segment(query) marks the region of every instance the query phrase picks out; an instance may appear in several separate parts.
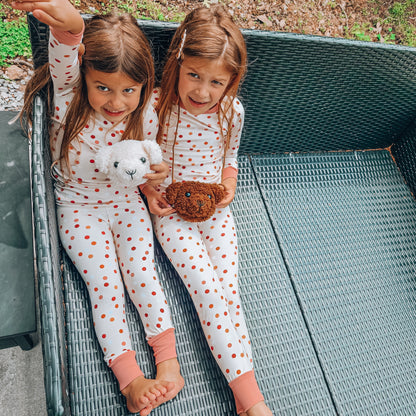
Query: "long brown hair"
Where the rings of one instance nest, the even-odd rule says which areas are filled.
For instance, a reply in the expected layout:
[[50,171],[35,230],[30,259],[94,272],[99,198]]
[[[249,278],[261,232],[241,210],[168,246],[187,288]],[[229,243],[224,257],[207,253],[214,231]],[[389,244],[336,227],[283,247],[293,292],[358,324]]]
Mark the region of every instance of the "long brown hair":
[[[93,115],[95,110],[89,105],[87,89],[85,81],[85,72],[91,69],[108,73],[121,72],[138,83],[143,84],[139,105],[128,117],[127,125],[121,139],[143,139],[143,111],[150,99],[154,83],[154,68],[152,55],[148,41],[134,18],[127,14],[118,15],[114,14],[107,15],[96,15],[87,21],[83,38],[85,50],[80,67],[81,74],[79,84],[75,90],[73,98],[67,109],[64,122],[64,131],[60,157],[68,163],[68,151],[71,143],[78,135]],[[25,103],[23,111],[30,122],[32,100],[35,94],[47,84],[49,105],[51,106],[53,88],[49,71],[49,63],[36,71],[25,92]]]
[[229,83],[219,103],[219,110],[220,126],[225,120],[228,125],[227,131],[230,132],[230,124],[234,115],[232,100],[227,100],[225,106],[221,105],[225,97],[237,97],[239,86],[245,74],[247,55],[245,41],[239,29],[226,9],[222,5],[208,7],[200,7],[189,13],[176,31],[171,42],[161,81],[161,94],[156,107],[159,118],[159,126],[158,140],[160,144],[163,133],[163,126],[170,116],[172,104],[179,101],[178,85],[180,68],[184,56],[197,57],[213,60],[221,59],[232,75]]

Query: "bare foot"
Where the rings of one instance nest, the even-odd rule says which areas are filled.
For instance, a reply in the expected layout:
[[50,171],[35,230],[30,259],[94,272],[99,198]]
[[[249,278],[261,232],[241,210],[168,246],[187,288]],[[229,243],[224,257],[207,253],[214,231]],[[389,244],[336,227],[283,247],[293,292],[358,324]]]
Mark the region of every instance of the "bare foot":
[[163,396],[166,400],[165,401],[170,400],[176,396],[184,386],[185,382],[180,372],[180,366],[178,360],[175,358],[173,358],[162,362],[157,365],[157,371],[156,380],[162,380],[174,383],[174,387],[170,390]]
[[165,381],[161,380],[147,379],[143,376],[141,376],[136,378],[127,386],[121,392],[126,398],[128,410],[132,413],[140,412],[141,416],[147,416],[151,411],[159,398],[171,391],[175,386],[173,382]]
[[242,415],[251,416],[273,416],[272,412],[271,411],[265,403],[266,402],[262,401],[252,406],[249,410],[248,408],[247,413],[243,413]]
[[140,412],[140,416],[148,416],[153,409],[170,400],[175,397],[184,386],[184,380],[180,373],[180,368],[178,360],[174,358],[164,361],[157,365],[157,375],[155,381],[159,381],[162,383],[169,383],[169,389],[163,394],[157,396],[155,400],[150,401]]

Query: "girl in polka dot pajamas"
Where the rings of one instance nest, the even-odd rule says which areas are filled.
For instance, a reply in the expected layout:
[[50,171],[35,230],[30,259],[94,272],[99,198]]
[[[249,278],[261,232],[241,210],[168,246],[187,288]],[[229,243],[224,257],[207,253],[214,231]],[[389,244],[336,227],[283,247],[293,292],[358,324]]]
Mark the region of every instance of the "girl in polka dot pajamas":
[[[246,55],[245,43],[239,30],[222,6],[208,8],[199,8],[189,14],[174,35],[165,67],[160,90],[155,90],[154,97],[161,125],[158,140],[162,148],[165,162],[170,165],[170,173],[166,181],[156,189],[149,185],[143,187],[153,219],[155,232],[164,250],[188,289],[196,309],[211,351],[228,382],[234,394],[238,414],[253,416],[272,416],[258,387],[254,374],[250,341],[241,305],[238,287],[238,251],[235,224],[229,205],[234,196],[237,180],[237,156],[244,115],[242,104],[235,98],[239,84],[245,71]],[[174,181],[197,181],[222,184],[227,194],[218,205],[213,217],[203,223],[188,222],[180,218],[164,198],[165,189],[172,181],[172,176]]]
[[[175,396],[184,385],[176,355],[174,332],[169,309],[155,270],[153,252],[153,235],[151,219],[137,189],[114,185],[94,166],[96,152],[104,146],[108,146],[125,139],[156,139],[159,119],[149,100],[153,89],[153,63],[148,43],[134,19],[127,15],[96,16],[90,19],[85,29],[82,17],[67,0],[42,0],[35,3],[25,0],[12,5],[18,9],[32,11],[37,18],[50,26],[49,64],[37,72],[28,88],[32,93],[27,97],[26,114],[30,114],[29,108],[33,94],[51,78],[53,85],[53,107],[50,132],[57,213],[61,242],[86,284],[90,297],[95,330],[106,361],[117,379],[130,411],[145,416],[154,408]],[[125,316],[125,287],[144,324],[147,339],[154,351],[157,369],[156,379],[146,379],[136,361]],[[152,166],[156,173],[149,175],[149,184],[159,184],[166,177],[167,165]]]

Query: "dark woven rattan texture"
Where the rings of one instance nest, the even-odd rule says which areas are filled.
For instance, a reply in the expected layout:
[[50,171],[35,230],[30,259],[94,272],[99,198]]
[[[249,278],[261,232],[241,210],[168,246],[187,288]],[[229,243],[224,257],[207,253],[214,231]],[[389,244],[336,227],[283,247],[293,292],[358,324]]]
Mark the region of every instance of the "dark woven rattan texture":
[[242,100],[246,110],[245,134],[241,148],[241,152],[260,153],[271,153],[385,148],[390,145],[402,132],[416,113],[416,50],[403,50],[399,48],[376,47],[372,44],[323,38],[271,33],[255,33],[246,31],[249,61],[247,77],[242,88]]
[[416,203],[387,151],[318,154],[302,154],[253,158],[255,169],[281,243],[282,251],[296,290],[339,413],[345,415],[408,415],[416,413],[416,399],[414,393],[414,375],[416,371],[416,287],[414,278],[416,221]]
[[400,140],[392,146],[391,150],[397,164],[412,192],[415,197],[416,193],[416,117],[415,122],[406,130]]
[[45,107],[43,101],[37,96],[34,105],[34,113],[32,129],[32,158],[31,162],[32,200],[34,223],[35,249],[39,290],[39,302],[41,310],[40,318],[41,322],[44,366],[45,390],[48,414],[55,415],[62,415],[69,407],[67,394],[66,357],[66,350],[64,332],[64,319],[62,307],[62,293],[59,268],[60,264],[58,249],[59,245],[55,219],[55,204],[50,175],[46,174],[50,165],[49,151],[44,145],[49,142]]
[[287,274],[285,265],[274,233],[249,162],[248,157],[239,157],[239,182],[232,208],[236,220],[239,245],[240,288],[247,321],[254,350],[255,369],[262,392],[275,414],[284,415],[334,415],[334,409],[316,355],[300,312],[298,302]]

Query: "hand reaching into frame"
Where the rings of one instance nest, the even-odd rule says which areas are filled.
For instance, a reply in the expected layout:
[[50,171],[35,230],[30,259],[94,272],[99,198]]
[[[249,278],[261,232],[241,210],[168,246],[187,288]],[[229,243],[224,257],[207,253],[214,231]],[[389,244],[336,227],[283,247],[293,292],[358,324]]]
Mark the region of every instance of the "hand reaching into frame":
[[37,19],[51,27],[63,31],[67,31],[76,34],[80,33],[83,28],[83,19],[75,7],[67,0],[41,0],[35,1],[27,0],[11,1],[11,6],[15,9],[28,12],[32,12]]

